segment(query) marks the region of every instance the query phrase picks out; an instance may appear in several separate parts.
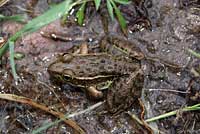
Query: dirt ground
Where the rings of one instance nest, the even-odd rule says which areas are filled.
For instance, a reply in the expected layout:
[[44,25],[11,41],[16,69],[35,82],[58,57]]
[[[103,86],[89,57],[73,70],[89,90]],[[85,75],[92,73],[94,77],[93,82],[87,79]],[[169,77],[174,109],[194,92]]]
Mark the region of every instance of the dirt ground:
[[[200,88],[199,81],[200,65],[199,59],[188,53],[188,48],[200,53],[200,2],[197,0],[133,0],[132,4],[119,7],[127,21],[128,27],[128,38],[124,37],[117,20],[109,21],[108,28],[109,32],[120,36],[135,43],[147,57],[155,57],[158,61],[142,60],[142,69],[145,76],[141,99],[145,107],[145,119],[149,118],[188,106],[196,104],[200,102]],[[0,70],[0,93],[10,93],[30,98],[39,103],[41,103],[65,114],[71,114],[85,109],[99,102],[88,98],[80,89],[73,89],[68,85],[54,85],[50,80],[47,68],[51,62],[55,59],[57,54],[67,52],[72,46],[81,44],[84,40],[89,40],[91,45],[99,42],[100,37],[105,36],[101,19],[100,13],[95,11],[95,8],[90,6],[86,12],[85,24],[83,27],[76,25],[74,13],[68,18],[68,22],[63,27],[60,20],[57,20],[37,31],[31,34],[25,35],[15,43],[15,51],[24,55],[25,57],[16,61],[16,70],[21,79],[16,83],[12,76],[8,57],[7,53],[2,59]],[[45,124],[55,121],[55,117],[28,105],[2,100],[0,100],[0,133],[4,134],[11,133],[30,133],[34,130]],[[108,114],[101,114],[102,105],[97,108],[88,112],[75,116],[71,119],[78,123],[88,134],[132,134],[151,133],[144,128],[136,126],[134,121],[127,113],[128,110],[132,113],[139,111],[133,107],[123,112],[116,116]],[[196,134],[200,133],[200,115],[198,111],[190,112],[183,112],[180,110],[177,115],[165,118],[149,124],[153,127],[154,133],[175,134]],[[59,1],[54,0],[49,1],[43,0],[39,1],[35,0],[11,0],[5,5],[0,8],[1,14],[7,15],[22,14],[29,20],[41,14],[48,9],[51,4]],[[24,25],[16,22],[5,21],[0,23],[0,36],[6,37],[14,33]],[[74,133],[73,129],[67,126],[63,122],[58,124],[40,133],[55,134],[63,134]],[[52,33],[73,39],[70,41],[55,40],[41,36],[41,32],[48,33]]]

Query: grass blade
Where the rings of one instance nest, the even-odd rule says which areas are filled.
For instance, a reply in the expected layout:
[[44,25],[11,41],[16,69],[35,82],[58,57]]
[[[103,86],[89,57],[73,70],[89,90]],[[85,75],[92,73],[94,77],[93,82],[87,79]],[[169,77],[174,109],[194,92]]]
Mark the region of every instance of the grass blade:
[[37,30],[42,27],[59,18],[62,16],[71,9],[71,0],[67,0],[57,5],[52,7],[52,8],[36,18],[35,18],[27,24],[22,28],[22,32],[27,32],[32,31],[30,32]]
[[96,10],[98,10],[100,6],[101,0],[94,0],[95,4]]
[[51,127],[52,126],[56,125],[62,121],[60,120],[56,120],[56,121],[46,124],[37,129],[38,130],[34,130],[30,133],[33,134],[39,134],[43,131]]
[[195,104],[197,105],[189,106],[179,110],[175,110],[161,115],[159,115],[155,117],[145,120],[147,122],[151,122],[165,118],[178,114],[176,113],[181,110],[181,111],[185,112],[192,111],[200,110],[200,104]]
[[127,0],[113,0],[117,3],[126,5],[131,3],[131,1]]
[[113,8],[109,0],[107,0],[107,6],[108,12],[111,18],[111,20],[114,20],[114,17]]
[[81,6],[76,14],[76,16],[78,19],[78,24],[82,26],[83,25],[84,17],[84,13],[86,5],[86,2],[84,2]]
[[24,17],[20,15],[6,16],[0,14],[0,21],[4,21],[9,20],[19,22],[25,22],[25,18]]
[[8,39],[9,48],[10,52],[9,50],[10,54],[10,63],[13,76],[16,81],[18,77],[16,72],[14,58],[14,42],[9,40]]
[[127,26],[126,21],[122,15],[120,11],[112,0],[110,0],[111,3],[114,9],[119,22],[121,28],[124,34],[127,35]]
[[198,58],[200,58],[200,54],[190,49],[188,49],[188,53],[189,52],[194,56]]

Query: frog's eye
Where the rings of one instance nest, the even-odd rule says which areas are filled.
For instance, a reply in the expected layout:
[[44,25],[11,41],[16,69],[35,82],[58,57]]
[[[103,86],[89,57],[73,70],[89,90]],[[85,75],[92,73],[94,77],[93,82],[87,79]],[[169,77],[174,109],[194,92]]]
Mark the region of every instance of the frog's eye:
[[68,69],[64,69],[66,70],[63,70],[64,79],[68,79],[66,80],[72,79],[75,75],[75,74],[72,70]]
[[72,78],[70,76],[66,75],[65,74],[63,78],[65,82],[66,81],[70,81]]

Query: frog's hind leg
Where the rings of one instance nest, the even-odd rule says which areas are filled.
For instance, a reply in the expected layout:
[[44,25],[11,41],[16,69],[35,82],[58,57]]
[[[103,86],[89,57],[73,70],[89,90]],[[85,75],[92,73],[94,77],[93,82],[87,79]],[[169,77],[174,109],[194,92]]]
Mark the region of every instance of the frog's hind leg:
[[108,91],[107,96],[107,108],[110,113],[117,113],[121,112],[126,109],[132,106],[133,103],[140,97],[143,85],[144,79],[143,74],[138,71],[138,73],[134,74],[134,78],[133,75],[131,75],[128,77],[122,77],[118,78],[114,81],[112,85]]

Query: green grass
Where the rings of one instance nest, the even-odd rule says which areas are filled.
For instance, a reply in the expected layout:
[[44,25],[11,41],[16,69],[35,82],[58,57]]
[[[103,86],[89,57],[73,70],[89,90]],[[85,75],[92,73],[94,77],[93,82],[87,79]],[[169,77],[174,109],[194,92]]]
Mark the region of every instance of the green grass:
[[[49,123],[46,124],[40,127],[35,130],[32,131],[31,134],[39,134],[43,131],[44,131],[49,128],[56,125],[62,121],[61,119],[59,120],[57,120],[53,122]],[[66,118],[67,118],[67,117],[66,116]]]
[[82,26],[83,24],[84,18],[84,14],[86,6],[86,2],[82,3],[82,4],[76,14],[77,20],[78,18],[78,24]]
[[193,111],[200,110],[200,104],[196,104],[196,105],[186,107],[182,109],[169,112],[155,117],[145,120],[147,122],[151,122],[166,118],[172,116],[176,115],[179,111],[188,112],[189,111]]
[[200,54],[190,49],[188,49],[188,52],[192,54],[194,56],[198,58],[200,58]]
[[23,16],[19,15],[7,16],[3,16],[5,15],[0,14],[0,21],[7,21],[7,20],[19,22],[25,22],[25,18]]
[[[124,4],[124,5],[132,3],[128,0],[107,0],[106,3],[108,12],[111,18],[111,20],[114,20],[114,12],[117,18],[123,33],[126,35],[127,35],[127,26],[126,21],[123,16],[119,9],[118,8],[116,4]],[[80,7],[76,14],[77,20],[78,18],[78,24],[82,26],[84,21],[85,16],[84,14],[87,2],[84,2]],[[98,9],[99,11],[100,3],[101,5],[101,0],[94,0],[95,6],[97,11]]]
[[[121,28],[124,34],[127,35],[127,26],[126,21],[120,11],[117,7],[114,1],[118,1],[119,2],[119,0],[109,0],[111,4],[111,7],[114,8],[115,13],[119,22]],[[121,0],[120,1],[123,2],[121,4],[124,2]],[[113,10],[112,8],[111,12]],[[125,2],[125,0],[123,1]]]

